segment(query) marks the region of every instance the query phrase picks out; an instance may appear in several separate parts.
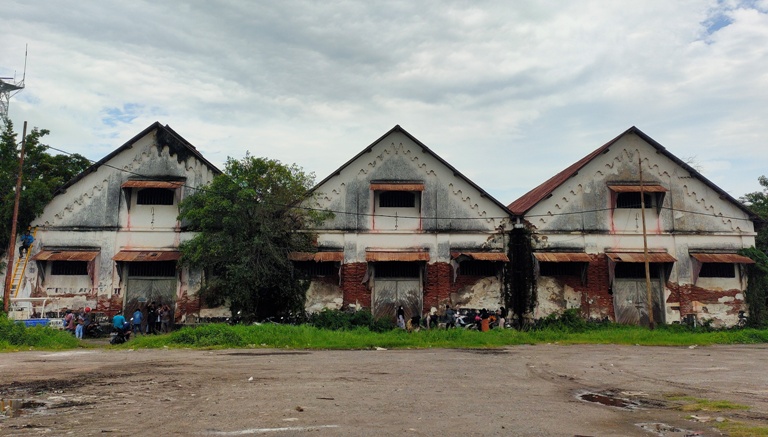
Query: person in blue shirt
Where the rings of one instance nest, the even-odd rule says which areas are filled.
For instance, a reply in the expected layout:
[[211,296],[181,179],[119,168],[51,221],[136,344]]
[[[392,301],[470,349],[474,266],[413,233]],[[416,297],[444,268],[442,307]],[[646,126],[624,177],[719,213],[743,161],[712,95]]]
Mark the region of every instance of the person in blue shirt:
[[137,334],[142,332],[141,327],[142,321],[143,319],[143,315],[140,308],[137,308],[135,312],[133,314],[132,319],[133,331],[137,333]]
[[21,238],[21,245],[19,249],[19,257],[22,258],[24,253],[29,251],[29,249],[34,241],[34,237],[30,233],[28,229]]
[[113,318],[113,328],[118,331],[124,333],[130,330],[130,326],[127,322],[125,318],[122,314],[118,313]]

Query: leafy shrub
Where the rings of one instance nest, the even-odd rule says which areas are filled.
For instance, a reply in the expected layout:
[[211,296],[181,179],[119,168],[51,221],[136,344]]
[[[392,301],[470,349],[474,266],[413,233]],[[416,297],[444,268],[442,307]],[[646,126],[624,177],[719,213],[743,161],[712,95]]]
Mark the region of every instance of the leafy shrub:
[[553,313],[546,317],[539,320],[536,326],[536,329],[546,329],[567,332],[585,332],[588,328],[587,321],[582,317],[578,308],[573,308],[565,310],[561,313]]
[[329,309],[326,308],[319,312],[310,315],[308,321],[313,326],[321,329],[336,330],[351,330],[357,328],[366,328],[374,332],[382,332],[390,330],[394,328],[394,322],[388,319],[375,319],[369,310],[361,310],[353,312],[349,312]]
[[78,346],[79,342],[70,333],[53,329],[49,327],[39,326],[28,328],[22,323],[11,320],[9,320],[5,314],[0,314],[0,347],[26,346],[52,349],[73,348]]

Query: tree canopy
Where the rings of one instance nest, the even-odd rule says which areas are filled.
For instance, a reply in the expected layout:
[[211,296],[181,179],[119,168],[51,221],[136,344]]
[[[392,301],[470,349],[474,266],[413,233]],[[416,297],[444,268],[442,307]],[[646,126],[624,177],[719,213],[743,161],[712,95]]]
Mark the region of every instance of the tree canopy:
[[748,285],[746,292],[746,298],[749,309],[748,325],[754,327],[760,327],[768,323],[768,295],[768,177],[761,176],[757,179],[764,190],[746,194],[739,199],[743,203],[759,216],[763,222],[756,224],[757,232],[755,248],[743,249],[741,253],[754,260],[756,264],[747,266]]
[[198,232],[195,237],[181,245],[182,263],[205,269],[207,277],[199,293],[210,306],[228,305],[233,314],[240,313],[245,320],[260,320],[267,317],[303,311],[307,283],[294,270],[288,253],[312,250],[314,236],[304,230],[323,218],[324,214],[296,207],[306,197],[314,182],[314,175],[306,173],[295,165],[284,165],[280,161],[247,156],[241,160],[228,158],[224,173],[215,177],[211,184],[186,198],[180,205],[180,219],[187,230]]
[[[46,145],[41,142],[42,138],[49,134],[49,130],[34,128],[26,136],[24,163],[17,229],[19,233],[23,232],[51,199],[56,189],[90,166],[90,161],[81,155],[51,155]],[[7,250],[10,238],[15,197],[15,189],[17,178],[20,141],[11,121],[7,119],[2,121],[3,130],[0,136],[0,258]]]
[[756,238],[756,247],[764,252],[768,252],[768,178],[764,175],[758,178],[759,183],[763,188],[763,190],[746,194],[739,199],[743,203],[749,207],[753,211],[765,222],[758,225],[758,234]]

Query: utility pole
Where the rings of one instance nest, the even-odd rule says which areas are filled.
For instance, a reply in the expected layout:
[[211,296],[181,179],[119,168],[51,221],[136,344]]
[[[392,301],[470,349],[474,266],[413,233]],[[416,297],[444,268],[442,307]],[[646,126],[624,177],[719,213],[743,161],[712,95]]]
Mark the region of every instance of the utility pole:
[[8,262],[6,268],[6,274],[3,301],[4,312],[7,314],[10,309],[10,293],[13,271],[13,266],[15,251],[17,225],[20,195],[22,187],[22,176],[25,153],[25,149],[27,125],[27,121],[24,121],[20,155],[15,195],[15,200],[12,221],[10,240],[8,250]]
[[641,210],[643,238],[645,274],[646,282],[647,302],[648,300],[647,309],[649,320],[649,329],[653,330],[655,327],[653,309],[653,296],[650,278],[650,268],[648,254],[647,234],[646,227],[644,191],[644,187],[642,169],[642,161],[638,150],[639,173],[640,185]]

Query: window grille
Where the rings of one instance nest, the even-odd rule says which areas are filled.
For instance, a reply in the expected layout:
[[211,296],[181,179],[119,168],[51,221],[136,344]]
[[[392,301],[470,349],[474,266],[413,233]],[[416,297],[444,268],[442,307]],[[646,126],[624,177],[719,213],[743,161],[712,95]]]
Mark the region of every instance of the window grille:
[[135,262],[129,263],[129,277],[174,277],[176,274],[176,261],[155,261],[153,262]]
[[[623,262],[616,264],[614,273],[616,278],[641,279],[645,278],[645,263],[633,263]],[[663,270],[663,264],[657,263],[649,263],[650,278],[658,278]]]
[[375,277],[380,278],[420,278],[420,263],[412,262],[380,262],[375,264]]
[[137,196],[137,205],[174,205],[175,190],[160,188],[146,188],[138,191]]
[[459,265],[459,274],[465,276],[480,276],[484,277],[497,276],[498,270],[496,263],[492,261],[471,261],[462,261]]
[[88,275],[88,261],[53,261],[51,268],[51,275],[62,275],[69,276],[84,275]]
[[415,198],[416,194],[414,192],[402,191],[384,191],[379,194],[379,207],[389,207],[410,208],[415,207]]
[[295,268],[302,273],[310,277],[315,277],[334,276],[339,272],[335,262],[325,262],[303,261],[294,263]]
[[735,278],[735,264],[729,263],[703,263],[701,270],[698,277],[717,278]]
[[[640,193],[638,192],[623,192],[617,193],[616,204],[616,208],[640,209],[642,207]],[[645,207],[650,208],[656,206],[655,197],[652,193],[643,193],[644,197]]]

